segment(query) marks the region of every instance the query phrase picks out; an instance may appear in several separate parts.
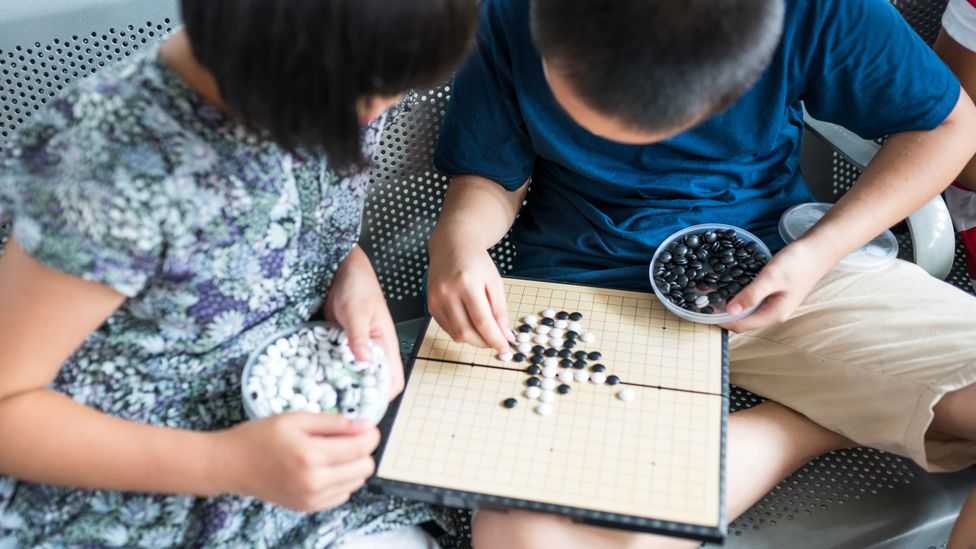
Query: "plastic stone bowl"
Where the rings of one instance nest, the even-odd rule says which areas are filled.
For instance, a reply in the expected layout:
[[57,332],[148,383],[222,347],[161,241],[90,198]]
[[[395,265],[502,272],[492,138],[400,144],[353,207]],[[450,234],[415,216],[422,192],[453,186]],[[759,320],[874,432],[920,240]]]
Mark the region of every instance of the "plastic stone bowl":
[[[267,417],[256,412],[256,404],[246,389],[251,375],[251,370],[261,356],[280,338],[286,338],[298,332],[305,331],[315,327],[331,328],[333,325],[327,322],[316,321],[304,323],[292,328],[279,331],[262,342],[249,357],[242,372],[241,381],[241,395],[246,416],[252,420]],[[382,399],[383,404],[372,412],[360,418],[377,424],[383,417],[386,410],[385,399]],[[390,375],[385,375],[383,382],[376,388],[384,395],[389,393],[391,381]],[[381,348],[377,345],[372,345],[371,350],[374,354],[374,359],[384,363],[386,359]]]
[[[649,268],[649,277],[652,289],[657,297],[669,311],[684,319],[703,324],[722,324],[736,321],[745,317],[754,312],[758,305],[748,309],[737,315],[728,314],[725,309],[726,304],[724,300],[712,305],[716,312],[712,314],[706,314],[688,310],[680,307],[671,302],[670,298],[661,292],[654,279],[654,271],[661,253],[670,247],[672,243],[683,238],[688,235],[701,233],[711,230],[734,230],[739,238],[747,242],[753,242],[757,244],[757,251],[761,252],[771,259],[772,255],[768,247],[763,241],[751,233],[738,227],[724,224],[701,224],[686,228],[671,235],[658,247],[652,258]],[[709,292],[695,289],[696,294],[704,295]]]

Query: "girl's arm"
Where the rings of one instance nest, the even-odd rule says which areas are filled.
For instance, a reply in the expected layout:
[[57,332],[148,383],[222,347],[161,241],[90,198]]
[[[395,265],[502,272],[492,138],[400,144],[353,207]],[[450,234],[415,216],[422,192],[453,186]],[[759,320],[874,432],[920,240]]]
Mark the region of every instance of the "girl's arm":
[[67,358],[123,303],[124,297],[111,289],[45,268],[30,257],[11,239],[0,261],[0,386],[0,473],[33,482],[85,488],[183,494],[206,496],[227,492],[244,493],[297,509],[316,510],[341,504],[372,473],[373,465],[369,455],[379,440],[375,428],[350,422],[338,416],[291,414],[244,424],[222,432],[202,433],[151,426],[116,418],[96,411],[46,388]]

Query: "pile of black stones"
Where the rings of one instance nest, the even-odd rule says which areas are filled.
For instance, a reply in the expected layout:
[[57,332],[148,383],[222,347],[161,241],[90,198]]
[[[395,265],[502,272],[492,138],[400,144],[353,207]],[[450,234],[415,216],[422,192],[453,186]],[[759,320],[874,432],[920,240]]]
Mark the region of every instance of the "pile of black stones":
[[661,293],[677,306],[689,311],[710,314],[724,311],[725,303],[749,285],[770,259],[756,243],[744,240],[734,229],[716,229],[687,234],[671,243],[658,256],[653,269],[654,282]]

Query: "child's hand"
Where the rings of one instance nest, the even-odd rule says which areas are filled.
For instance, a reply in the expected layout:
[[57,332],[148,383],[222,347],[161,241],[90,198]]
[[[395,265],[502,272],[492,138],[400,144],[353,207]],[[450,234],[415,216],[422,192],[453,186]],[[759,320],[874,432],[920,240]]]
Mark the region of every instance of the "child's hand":
[[380,344],[385,352],[391,372],[391,400],[402,391],[404,384],[403,368],[400,356],[399,343],[394,324],[377,278],[365,253],[357,245],[340,266],[334,278],[325,303],[324,313],[326,318],[337,323],[346,330],[351,348],[357,359],[363,361],[372,359],[368,341],[373,338]]
[[758,275],[754,281],[729,302],[727,309],[731,314],[736,314],[751,307],[756,304],[761,303],[760,307],[752,314],[738,321],[721,326],[737,333],[748,332],[783,322],[793,313],[823,276],[833,268],[835,261],[831,259],[831,254],[822,252],[812,243],[801,238],[791,243],[776,255]]
[[351,421],[339,415],[325,414],[289,413],[245,423],[216,434],[218,442],[213,467],[216,475],[223,476],[222,491],[242,494],[299,511],[312,512],[333,508],[346,502],[352,493],[359,489],[372,474],[375,466],[370,455],[380,440],[379,430],[368,424]]

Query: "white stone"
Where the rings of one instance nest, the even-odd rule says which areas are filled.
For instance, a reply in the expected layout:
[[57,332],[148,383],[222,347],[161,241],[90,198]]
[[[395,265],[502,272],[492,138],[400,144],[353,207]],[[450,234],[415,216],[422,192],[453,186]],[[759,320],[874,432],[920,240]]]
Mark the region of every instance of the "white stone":
[[499,359],[504,362],[509,362],[513,359],[514,355],[510,350],[506,350],[506,351],[501,352],[498,356]]
[[542,312],[543,317],[548,318],[554,318],[554,317],[556,313],[557,312],[552,309],[547,309]]
[[530,353],[533,346],[531,342],[523,342],[518,344],[517,348],[520,353],[526,354]]
[[554,367],[547,367],[542,370],[542,376],[545,378],[552,378],[557,376],[557,369]]
[[541,345],[543,345],[549,342],[549,337],[546,335],[541,334],[537,334],[534,339],[535,343]]
[[546,357],[543,362],[543,366],[547,368],[555,368],[558,366],[559,360],[557,357]]
[[584,370],[576,370],[573,375],[574,380],[578,382],[584,382],[588,380],[590,376],[588,371]]
[[531,333],[527,332],[519,332],[516,336],[517,341],[520,342],[525,342],[530,341],[532,337],[533,337]]
[[539,400],[544,403],[550,403],[555,400],[555,393],[551,390],[545,390],[539,395]]
[[553,408],[551,404],[546,403],[542,403],[535,407],[535,412],[540,415],[544,416],[548,416],[553,412]]
[[561,328],[556,327],[556,328],[551,329],[549,334],[550,338],[561,338],[565,335],[565,330]]
[[708,297],[703,295],[704,296],[699,296],[695,301],[695,306],[699,308],[703,308],[709,305],[709,299]]
[[567,383],[573,381],[573,372],[567,370],[563,370],[565,371],[560,372],[558,376],[559,380]]
[[566,329],[568,325],[568,321],[561,319],[559,319],[554,321],[554,327],[560,329]]
[[556,386],[556,381],[551,378],[547,378],[542,380],[541,385],[542,390],[553,390]]
[[605,383],[607,377],[605,373],[599,372],[595,372],[590,375],[590,381],[596,384],[601,384]]
[[627,402],[631,401],[635,398],[635,394],[633,390],[629,388],[624,388],[617,393],[617,397],[621,400]]
[[541,394],[542,394],[542,390],[538,387],[528,387],[524,393],[526,397],[530,399],[538,399]]
[[552,329],[548,326],[544,325],[539,324],[541,325],[536,326],[535,331],[537,334],[544,335],[548,335]]
[[523,317],[523,321],[524,323],[530,325],[528,326],[533,326],[538,323],[538,319],[539,320],[537,316],[532,314],[530,314]]
[[582,334],[581,338],[583,342],[587,343],[591,343],[595,341],[596,339],[595,335],[589,332],[585,332],[587,333]]
[[581,332],[582,328],[581,324],[578,322],[574,321],[569,323],[567,329],[579,333]]

